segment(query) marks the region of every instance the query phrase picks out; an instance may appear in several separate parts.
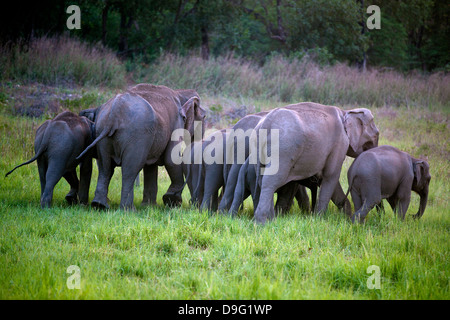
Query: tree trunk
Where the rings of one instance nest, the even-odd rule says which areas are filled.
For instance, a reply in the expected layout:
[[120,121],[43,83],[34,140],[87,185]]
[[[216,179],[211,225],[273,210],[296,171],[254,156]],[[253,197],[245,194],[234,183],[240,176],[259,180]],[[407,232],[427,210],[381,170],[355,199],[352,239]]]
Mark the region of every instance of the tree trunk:
[[202,42],[201,47],[201,51],[202,59],[205,60],[209,60],[210,51],[209,44],[209,39],[207,30],[206,26],[203,25],[201,28],[201,40]]
[[120,24],[119,37],[118,52],[119,56],[126,57],[128,56],[128,42],[129,30],[133,22],[133,19],[130,15],[129,17],[125,11],[126,10],[121,10],[120,15],[121,15]]

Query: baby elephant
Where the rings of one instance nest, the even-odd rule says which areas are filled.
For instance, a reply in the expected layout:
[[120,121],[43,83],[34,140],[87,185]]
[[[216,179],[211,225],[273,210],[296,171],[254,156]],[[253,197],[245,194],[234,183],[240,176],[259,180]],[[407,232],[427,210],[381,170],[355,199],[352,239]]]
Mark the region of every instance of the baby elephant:
[[381,146],[366,151],[356,158],[348,171],[349,192],[351,193],[355,208],[355,212],[352,218],[353,223],[355,221],[363,222],[368,212],[375,206],[381,204],[382,199],[386,198],[394,211],[403,219],[407,211],[410,202],[412,190],[420,195],[420,205],[418,213],[413,218],[420,218],[423,214],[427,204],[429,184],[431,177],[429,171],[429,164],[425,161],[414,158],[407,153],[399,150],[391,146]]
[[[87,154],[80,161],[75,159],[92,141],[93,123],[85,117],[79,116],[71,112],[66,111],[56,116],[53,120],[47,120],[37,129],[34,146],[35,150],[35,155],[32,159],[17,166],[6,174],[6,177],[17,168],[37,160],[41,189],[41,198],[40,203],[42,208],[51,206],[54,187],[63,176],[71,186],[70,192],[66,195],[65,199],[71,204],[78,202],[78,195],[81,203],[88,204],[89,185],[92,171],[92,161],[93,153]],[[80,183],[76,174],[76,167],[80,163]]]

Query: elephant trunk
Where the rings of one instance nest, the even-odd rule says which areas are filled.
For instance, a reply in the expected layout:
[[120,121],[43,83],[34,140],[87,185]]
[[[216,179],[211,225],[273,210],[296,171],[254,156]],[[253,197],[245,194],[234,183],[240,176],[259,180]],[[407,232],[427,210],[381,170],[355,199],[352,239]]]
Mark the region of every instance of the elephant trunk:
[[427,204],[428,196],[428,188],[425,188],[427,189],[423,191],[419,194],[420,196],[420,203],[418,212],[412,217],[419,219],[423,214],[425,210]]

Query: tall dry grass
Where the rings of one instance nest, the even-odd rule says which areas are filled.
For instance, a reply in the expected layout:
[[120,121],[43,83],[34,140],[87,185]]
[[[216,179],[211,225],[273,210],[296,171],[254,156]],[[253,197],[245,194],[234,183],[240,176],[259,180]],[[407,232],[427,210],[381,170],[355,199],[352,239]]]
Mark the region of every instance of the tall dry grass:
[[61,84],[74,83],[82,85],[104,85],[110,87],[123,87],[126,83],[125,79],[126,73],[125,66],[120,62],[112,51],[100,45],[91,45],[66,36],[46,37],[34,38],[27,42],[10,43],[0,45],[0,77],[1,81],[12,80],[28,82],[35,81],[47,84]]
[[270,57],[262,67],[252,62],[226,55],[204,61],[197,55],[182,56],[171,54],[164,54],[156,62],[136,72],[133,76],[137,82],[148,82],[166,85],[177,88],[194,88],[204,94],[210,94],[238,97],[242,96],[262,100],[266,99],[285,102],[312,101],[326,104],[347,105],[361,105],[378,107],[389,106],[428,107],[444,107],[449,106],[450,96],[450,75],[442,73],[436,73],[428,75],[416,73],[403,74],[394,70],[372,69],[361,73],[357,68],[341,63],[330,66],[320,66],[307,57],[301,60],[288,58],[277,55]]

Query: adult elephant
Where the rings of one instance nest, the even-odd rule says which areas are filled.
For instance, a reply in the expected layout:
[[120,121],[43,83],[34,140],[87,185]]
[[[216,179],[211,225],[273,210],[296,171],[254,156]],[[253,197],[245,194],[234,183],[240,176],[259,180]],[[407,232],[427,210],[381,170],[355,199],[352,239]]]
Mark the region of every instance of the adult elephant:
[[80,156],[93,147],[97,146],[99,178],[92,205],[101,208],[108,208],[107,199],[108,188],[115,166],[122,166],[122,186],[120,207],[126,209],[134,209],[133,201],[134,197],[133,183],[140,170],[144,168],[144,187],[143,204],[156,203],[157,185],[157,165],[164,165],[171,180],[171,184],[163,198],[164,205],[178,205],[182,203],[181,193],[184,186],[184,181],[181,163],[172,158],[172,151],[181,141],[171,141],[172,133],[178,129],[186,129],[193,141],[195,121],[201,121],[201,130],[203,135],[203,122],[206,112],[201,108],[199,94],[193,90],[173,90],[167,87],[148,84],[138,84],[125,92],[117,95],[99,108],[87,110],[85,114],[90,113],[95,120],[96,139]]
[[[251,148],[257,152],[257,186],[259,193],[259,202],[255,212],[255,220],[259,223],[264,223],[275,216],[274,209],[274,192],[279,188],[292,181],[298,181],[314,176],[321,180],[321,184],[316,212],[323,213],[327,208],[329,201],[333,198],[335,203],[345,201],[345,195],[339,183],[340,172],[345,156],[356,157],[364,151],[378,145],[379,132],[374,123],[372,114],[369,109],[361,108],[345,111],[333,106],[328,106],[310,102],[305,102],[275,109],[270,112],[257,126],[251,140]],[[267,163],[270,157],[271,164]]]

